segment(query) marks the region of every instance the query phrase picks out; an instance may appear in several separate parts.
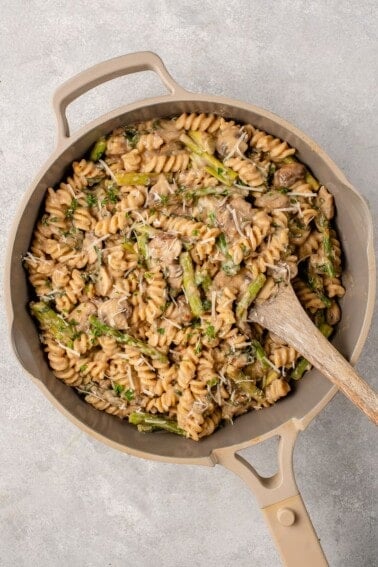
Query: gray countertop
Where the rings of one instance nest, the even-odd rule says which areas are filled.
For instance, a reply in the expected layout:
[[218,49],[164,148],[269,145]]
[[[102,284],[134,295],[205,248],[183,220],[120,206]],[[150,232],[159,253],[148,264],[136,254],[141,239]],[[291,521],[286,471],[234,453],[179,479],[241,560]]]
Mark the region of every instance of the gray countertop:
[[[0,27],[1,66],[0,71],[0,161],[1,219],[0,254],[4,253],[12,219],[31,180],[55,147],[55,126],[50,101],[56,87],[79,71],[109,57],[140,50],[151,50],[160,54],[175,79],[189,90],[233,97],[264,107],[291,121],[321,145],[368,200],[376,223],[377,217],[377,65],[378,55],[376,2],[290,1],[124,1],[78,2],[10,0],[2,3]],[[203,468],[145,461],[117,452],[84,434],[55,410],[20,368],[8,344],[6,324],[1,305],[0,490],[0,566],[50,567],[157,566],[174,567],[279,566],[279,559],[253,496],[241,481],[221,467]],[[376,465],[374,426],[339,394],[299,437],[294,458],[298,484],[331,566],[372,567],[376,564]],[[85,96],[73,104],[68,116],[74,128],[124,103],[165,91],[153,73],[122,78]],[[377,387],[377,318],[358,364],[358,370],[366,380]],[[264,473],[271,473],[276,449],[274,441],[248,451],[249,459]]]

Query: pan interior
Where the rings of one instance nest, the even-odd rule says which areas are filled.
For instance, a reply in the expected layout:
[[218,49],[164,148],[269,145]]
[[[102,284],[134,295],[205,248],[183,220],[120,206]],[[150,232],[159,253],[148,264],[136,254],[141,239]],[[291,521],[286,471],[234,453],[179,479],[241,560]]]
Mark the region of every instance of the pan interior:
[[98,137],[119,126],[156,117],[174,116],[184,112],[197,112],[214,113],[243,122],[248,122],[284,140],[297,149],[298,156],[329,189],[334,194],[337,211],[336,222],[344,253],[344,282],[347,292],[341,303],[343,316],[333,343],[349,359],[363,329],[367,308],[369,273],[367,242],[370,237],[368,212],[361,198],[341,182],[330,164],[314,149],[309,141],[304,139],[279,119],[266,114],[259,109],[239,103],[206,100],[193,96],[193,100],[178,101],[163,99],[153,99],[140,106],[135,105],[121,110],[110,118],[104,118],[93,127],[72,137],[70,145],[60,153],[55,155],[31,191],[29,199],[20,218],[10,258],[10,300],[13,313],[12,339],[18,358],[25,369],[40,381],[54,403],[78,423],[104,440],[117,445],[121,449],[154,458],[182,460],[193,459],[203,460],[209,457],[213,449],[242,444],[269,433],[291,418],[301,419],[318,405],[333,387],[318,371],[313,370],[295,385],[294,392],[270,408],[249,413],[238,418],[233,425],[225,426],[199,443],[164,433],[141,434],[133,427],[117,418],[96,410],[82,400],[77,393],[54,377],[47,365],[38,337],[38,332],[28,312],[27,306],[30,296],[26,275],[22,267],[21,259],[29,247],[31,236],[47,187],[56,185],[64,175],[71,162],[82,157]]

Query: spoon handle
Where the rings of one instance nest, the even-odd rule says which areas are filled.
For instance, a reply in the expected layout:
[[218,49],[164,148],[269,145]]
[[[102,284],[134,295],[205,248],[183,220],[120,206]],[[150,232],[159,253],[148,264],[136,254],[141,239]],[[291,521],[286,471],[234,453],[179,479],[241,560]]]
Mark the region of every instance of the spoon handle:
[[300,353],[325,376],[332,382],[358,407],[377,425],[378,421],[378,396],[370,386],[361,378],[347,361],[323,335],[316,327],[304,311],[291,286],[287,286],[281,290],[271,302],[265,302],[252,311],[250,315],[252,319],[273,332],[283,339]]
[[354,369],[329,341],[318,330],[315,326],[310,336],[311,340],[305,347],[301,347],[301,351],[307,360],[331,381],[358,407],[377,425],[378,423],[378,398],[375,392],[357,373]]

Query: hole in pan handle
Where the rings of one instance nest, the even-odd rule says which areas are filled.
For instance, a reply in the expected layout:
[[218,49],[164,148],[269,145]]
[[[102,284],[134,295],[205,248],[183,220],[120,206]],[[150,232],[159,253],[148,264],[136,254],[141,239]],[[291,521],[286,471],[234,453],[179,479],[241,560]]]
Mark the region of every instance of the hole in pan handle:
[[271,477],[263,477],[259,475],[250,463],[230,448],[214,450],[215,461],[239,476],[253,491],[269,528],[284,565],[288,567],[327,567],[328,563],[325,556],[295,481],[293,466],[293,452],[299,429],[295,421],[291,420],[279,428],[275,433],[280,436],[278,455],[279,468],[277,473]]
[[103,83],[122,76],[149,70],[155,72],[160,78],[162,82],[168,89],[172,95],[186,95],[189,93],[175,81],[168,72],[163,62],[159,56],[152,52],[144,51],[120,56],[100,63],[83,71],[67,81],[56,90],[53,99],[53,105],[57,120],[58,136],[58,144],[62,143],[68,139],[70,135],[69,127],[66,115],[66,109],[69,104],[88,91]]

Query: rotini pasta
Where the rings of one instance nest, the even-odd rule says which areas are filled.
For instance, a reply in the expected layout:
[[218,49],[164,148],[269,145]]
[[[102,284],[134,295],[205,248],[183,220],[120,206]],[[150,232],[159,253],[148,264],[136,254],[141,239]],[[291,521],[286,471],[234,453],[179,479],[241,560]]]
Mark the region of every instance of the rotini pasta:
[[243,125],[212,114],[184,114],[174,118],[152,120],[120,128],[98,141],[87,157],[73,163],[68,176],[55,188],[47,188],[44,209],[34,231],[32,243],[23,260],[36,296],[30,307],[38,321],[49,364],[57,378],[76,389],[79,395],[95,408],[131,422],[142,431],[166,430],[197,440],[213,433],[222,421],[231,421],[248,410],[266,408],[289,393],[293,381],[302,375],[299,353],[273,334],[248,320],[248,311],[256,298],[262,301],[274,294],[278,284],[292,280],[294,289],[305,310],[327,337],[342,316],[336,299],[346,293],[341,281],[342,264],[341,249],[332,221],[335,211],[333,197],[295,157],[295,150],[285,142],[248,124]]

